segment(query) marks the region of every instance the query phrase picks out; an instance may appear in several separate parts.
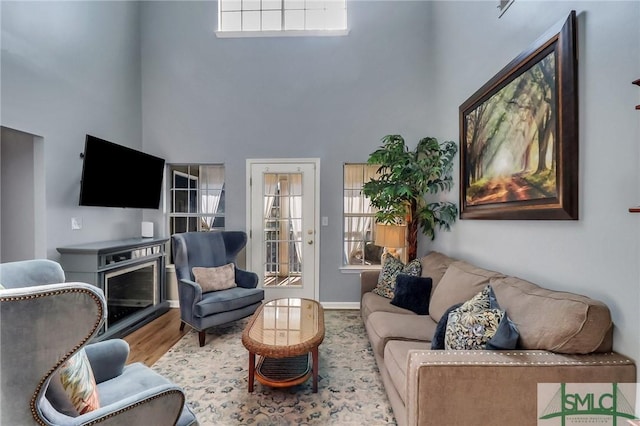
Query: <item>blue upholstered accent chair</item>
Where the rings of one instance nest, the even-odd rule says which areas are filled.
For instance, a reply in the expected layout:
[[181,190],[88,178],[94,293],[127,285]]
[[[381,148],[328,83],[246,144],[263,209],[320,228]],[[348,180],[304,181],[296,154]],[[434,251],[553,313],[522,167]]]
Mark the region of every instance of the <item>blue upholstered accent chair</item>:
[[[96,423],[102,425],[197,425],[196,418],[186,404],[182,389],[141,363],[125,365],[130,351],[127,342],[119,338],[88,344],[100,329],[106,318],[107,310],[104,294],[98,287],[84,283],[65,283],[64,273],[58,262],[42,259],[0,264],[0,307],[0,425],[83,425]],[[74,417],[63,413],[46,394],[51,378],[65,362],[83,347],[96,380],[100,408]]]
[[[257,288],[258,277],[255,273],[239,269],[236,264],[236,256],[246,246],[247,234],[242,231],[214,231],[210,232],[189,232],[172,235],[173,256],[178,284],[179,301],[182,321],[180,329],[184,330],[184,323],[188,324],[199,332],[199,345],[204,346],[206,329],[215,326],[231,322],[252,315],[261,304],[264,297],[264,291]],[[203,292],[201,286],[194,280],[193,267],[219,267],[230,263],[235,264],[235,280],[237,287],[217,291]]]

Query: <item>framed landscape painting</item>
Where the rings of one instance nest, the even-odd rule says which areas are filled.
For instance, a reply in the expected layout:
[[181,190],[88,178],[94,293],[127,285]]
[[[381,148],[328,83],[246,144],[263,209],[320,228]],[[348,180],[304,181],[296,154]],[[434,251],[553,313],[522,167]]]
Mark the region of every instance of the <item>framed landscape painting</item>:
[[460,218],[465,219],[523,219],[578,220],[578,98],[576,40],[576,16],[573,10],[568,18],[542,37],[510,63],[460,106],[460,139],[461,143],[460,168]]

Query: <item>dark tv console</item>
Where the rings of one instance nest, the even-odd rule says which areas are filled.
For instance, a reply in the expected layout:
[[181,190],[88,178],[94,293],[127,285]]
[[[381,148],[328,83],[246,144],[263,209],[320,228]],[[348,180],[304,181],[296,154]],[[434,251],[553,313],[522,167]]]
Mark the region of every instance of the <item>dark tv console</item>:
[[165,244],[169,238],[133,238],[76,245],[56,248],[61,255],[61,264],[65,272],[67,281],[77,281],[92,284],[102,289],[107,301],[107,318],[99,333],[94,339],[95,341],[124,336],[168,311],[169,307],[165,292]]

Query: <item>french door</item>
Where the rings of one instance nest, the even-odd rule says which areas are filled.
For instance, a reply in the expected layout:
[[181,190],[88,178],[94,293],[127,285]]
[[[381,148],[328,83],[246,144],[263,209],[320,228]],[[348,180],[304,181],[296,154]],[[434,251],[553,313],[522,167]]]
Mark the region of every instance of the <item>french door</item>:
[[289,297],[300,297],[318,300],[319,295],[318,282],[318,235],[319,159],[248,159],[247,164],[247,174],[249,187],[247,201],[247,226],[249,237],[247,248],[247,266],[259,275],[259,284],[265,291],[265,300]]

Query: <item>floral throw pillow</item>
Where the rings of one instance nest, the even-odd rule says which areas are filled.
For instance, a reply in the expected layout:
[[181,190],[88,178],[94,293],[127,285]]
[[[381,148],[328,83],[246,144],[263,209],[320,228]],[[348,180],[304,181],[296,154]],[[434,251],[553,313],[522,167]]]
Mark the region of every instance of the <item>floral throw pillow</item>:
[[496,309],[491,310],[477,311],[455,311],[449,314],[447,325],[447,330],[445,336],[445,349],[452,350],[463,350],[486,349],[487,342],[494,336],[503,317],[504,312]]
[[445,335],[445,349],[450,350],[464,350],[485,349],[488,341],[496,334],[499,325],[505,315],[503,310],[495,308],[491,310],[490,297],[491,287],[487,286],[479,293],[471,299],[462,304],[459,308],[455,309],[449,313]]
[[450,311],[447,317],[444,345],[445,349],[458,349],[469,350],[474,349],[505,350],[516,349],[519,337],[519,333],[516,325],[511,321],[506,312],[501,309],[491,286],[487,285],[482,291],[459,307]]
[[420,259],[415,259],[406,265],[398,258],[391,255],[387,255],[384,260],[383,265],[378,280],[377,286],[371,291],[374,293],[389,299],[393,299],[396,282],[396,278],[399,273],[414,276],[421,276],[421,264]]
[[84,347],[64,363],[60,369],[52,378],[49,385],[46,396],[54,407],[59,411],[67,415],[75,417],[100,408],[100,403],[97,391],[97,387],[91,366],[85,352]]
[[467,301],[463,303],[461,307],[459,308],[461,311],[480,312],[484,310],[492,308],[490,299],[491,293],[491,288],[488,284],[484,289]]

